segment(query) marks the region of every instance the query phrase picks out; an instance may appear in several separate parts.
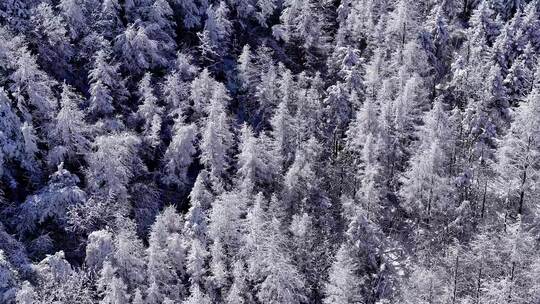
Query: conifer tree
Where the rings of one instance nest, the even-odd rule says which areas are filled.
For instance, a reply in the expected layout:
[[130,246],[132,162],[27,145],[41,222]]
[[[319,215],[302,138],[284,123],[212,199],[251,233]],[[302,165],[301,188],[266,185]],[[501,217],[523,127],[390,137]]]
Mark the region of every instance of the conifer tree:
[[90,87],[89,91],[90,95],[90,116],[95,120],[111,117],[115,109],[120,110],[122,105],[127,99],[129,94],[125,87],[124,81],[119,72],[119,65],[115,63],[111,60],[111,52],[106,45],[104,48],[98,51],[94,57],[94,62],[92,67],[89,72],[89,77]]
[[115,37],[123,30],[123,26],[120,13],[122,9],[118,0],[106,0],[101,3],[99,10],[98,8],[99,13],[98,14],[96,27],[97,27],[100,34],[106,38],[111,39]]
[[3,118],[0,122],[0,126],[3,136],[0,137],[0,177],[7,177],[8,181],[10,175],[15,174],[10,170],[9,162],[15,160],[22,161],[25,156],[23,142],[24,142],[23,135],[21,131],[21,121],[14,111],[16,110],[12,107],[12,103],[5,90],[0,89],[0,114]]
[[63,168],[63,162],[58,167],[56,172],[51,175],[48,184],[42,189],[34,195],[28,197],[20,206],[21,218],[17,226],[18,231],[22,233],[35,231],[37,225],[46,222],[53,222],[63,229],[67,228],[68,216],[69,210],[73,207],[84,202],[86,198],[86,194],[79,186],[80,181],[78,177],[67,170]]
[[183,285],[183,281],[185,274],[185,256],[184,247],[181,241],[181,234],[182,223],[181,218],[171,205],[164,210],[162,214],[158,215],[151,229],[149,240],[149,246],[147,250],[148,268],[148,276],[150,281],[156,283],[159,294],[172,300],[180,300],[185,295],[186,291]]
[[77,94],[73,90],[70,86],[64,83],[60,103],[60,110],[56,118],[56,123],[50,134],[52,141],[58,143],[49,154],[50,165],[57,165],[62,162],[72,162],[89,152],[90,146],[90,142],[88,138],[90,130],[85,122],[83,113],[79,108],[82,98]]
[[89,171],[87,172],[88,188],[96,194],[105,198],[110,197],[121,201],[127,199],[127,187],[130,180],[137,172],[137,170],[144,170],[144,166],[137,154],[137,147],[140,143],[140,139],[130,134],[124,133],[98,137],[95,142],[96,150],[87,156],[87,160],[89,164]]
[[113,237],[112,233],[106,230],[98,230],[91,233],[88,237],[88,243],[86,248],[86,252],[85,263],[89,268],[95,270],[96,272],[100,271],[103,265],[106,261],[110,260],[114,251],[114,244]]
[[529,207],[526,202],[531,201],[535,199],[535,192],[531,191],[536,183],[538,171],[538,140],[536,131],[540,125],[537,118],[537,113],[540,109],[538,101],[538,92],[535,88],[527,97],[527,101],[518,108],[515,113],[515,118],[508,133],[503,140],[499,152],[499,164],[498,168],[500,175],[504,179],[505,189],[513,206],[519,214],[523,213],[524,209]]
[[120,278],[116,277],[116,270],[109,262],[105,262],[104,266],[100,273],[100,277],[98,280],[98,290],[101,294],[102,298],[99,303],[106,304],[125,304],[129,303],[129,296],[127,293],[127,288]]
[[269,164],[264,157],[265,152],[263,149],[260,138],[255,137],[250,127],[246,124],[244,124],[241,130],[240,147],[240,153],[238,156],[238,186],[240,190],[251,192],[258,192],[263,190],[264,186],[269,185],[271,181],[271,173],[269,168]]
[[[227,254],[224,258],[227,266],[232,265],[232,259],[239,250],[242,242],[241,231],[241,218],[242,214],[246,208],[247,202],[242,193],[234,192],[225,192],[218,197],[213,203],[212,209],[209,218],[209,225],[208,229],[209,235],[214,243],[220,242],[223,249]],[[219,251],[215,253],[222,254]]]
[[129,72],[137,74],[141,74],[146,69],[163,66],[166,61],[164,54],[167,50],[163,48],[163,44],[158,43],[158,40],[152,39],[157,37],[150,37],[150,34],[146,26],[139,20],[134,23],[129,25],[128,25],[124,32],[116,37],[114,46],[115,52],[119,54],[123,62],[122,67]]
[[425,220],[429,224],[432,219],[432,213],[448,214],[449,204],[451,202],[452,186],[447,170],[449,159],[448,151],[446,150],[445,141],[449,139],[448,129],[449,121],[447,116],[440,101],[436,101],[432,110],[425,115],[425,124],[419,132],[418,136],[420,140],[418,153],[412,156],[409,169],[404,176],[402,191],[408,209],[419,215],[421,220]]
[[285,102],[281,102],[277,107],[274,114],[270,120],[270,124],[272,128],[271,134],[273,141],[273,147],[275,156],[280,169],[282,169],[289,165],[293,158],[294,154],[295,140],[294,119],[290,113],[287,105]]
[[259,285],[257,296],[258,300],[265,303],[301,303],[306,300],[305,289],[305,283],[302,279],[299,272],[291,261],[290,257],[284,249],[284,239],[282,233],[279,228],[280,224],[278,220],[274,218],[269,223],[267,233],[267,244],[265,249],[265,253],[263,257],[263,271],[262,269],[263,280]]
[[16,299],[16,303],[19,304],[31,304],[35,303],[36,295],[34,289],[31,284],[27,281],[26,280],[23,284],[21,289],[17,291]]
[[75,0],[61,0],[58,6],[59,7],[66,22],[68,26],[71,38],[75,39],[79,37],[84,33],[85,27],[85,23],[87,23],[86,16],[86,10],[83,3]]
[[206,15],[206,19],[203,33],[198,34],[202,42],[202,53],[213,53],[221,57],[228,48],[227,41],[231,31],[232,25],[228,17],[229,9],[225,1],[221,1],[219,4],[207,6]]
[[197,129],[194,124],[186,125],[181,122],[179,119],[175,124],[174,129],[174,134],[171,142],[164,155],[164,165],[165,175],[162,179],[169,184],[175,184],[182,187],[189,183],[188,175],[187,175],[189,167],[194,160],[193,158],[196,151],[195,145],[196,141]]
[[208,217],[207,213],[214,199],[213,195],[209,190],[209,186],[208,173],[204,170],[199,173],[196,179],[195,183],[189,196],[190,200],[190,207],[186,215],[185,230],[184,235],[190,239],[196,239],[205,245],[207,236],[207,225]]
[[197,239],[193,239],[189,245],[186,267],[187,272],[190,276],[189,280],[191,285],[190,288],[190,298],[201,296],[193,293],[201,292],[200,291],[201,286],[204,286],[208,274],[207,263],[207,259],[209,254],[206,248],[206,244],[201,243],[201,241]]
[[330,268],[328,283],[326,286],[324,303],[349,303],[360,302],[363,298],[358,287],[358,282],[355,276],[354,263],[348,253],[346,248],[342,246],[338,251],[331,269]]
[[246,280],[246,273],[244,263],[241,261],[236,261],[233,267],[232,276],[233,274],[233,282],[229,290],[229,292],[225,300],[225,303],[230,304],[236,303],[240,304],[249,303],[251,300]]
[[191,83],[190,94],[190,99],[193,103],[193,109],[198,115],[203,115],[209,112],[207,108],[211,105],[212,96],[217,85],[215,80],[211,76],[208,69],[204,69]]
[[211,301],[207,294],[206,294],[201,290],[199,286],[192,286],[190,289],[190,296],[181,303],[184,304],[209,304],[212,302]]
[[142,128],[143,134],[147,139],[152,147],[158,146],[160,142],[160,135],[162,119],[161,117],[163,110],[157,103],[158,103],[157,97],[155,96],[151,86],[151,74],[147,72],[139,84],[139,92],[141,103],[136,114],[142,120],[143,124]]
[[246,91],[252,90],[257,79],[257,72],[254,61],[254,56],[251,50],[251,48],[247,43],[242,49],[242,51],[238,58],[238,67],[237,65],[238,72],[238,76],[240,83],[241,88]]
[[120,228],[115,240],[114,264],[117,269],[118,278],[127,285],[128,290],[132,290],[144,281],[145,277],[144,272],[145,267],[144,250],[143,244],[136,234],[135,225],[130,219],[126,220],[118,218],[116,223]]
[[21,113],[24,121],[29,121],[33,118],[30,108],[35,108],[36,118],[40,121],[46,121],[51,118],[56,107],[56,101],[52,89],[55,83],[46,73],[39,69],[36,57],[31,55],[30,51],[24,46],[16,58],[14,70],[9,77],[13,83],[10,86],[10,91],[12,92],[17,103],[17,108]]
[[213,95],[212,102],[209,106],[208,113],[208,117],[205,125],[202,131],[202,136],[200,144],[201,155],[200,156],[201,162],[209,171],[213,186],[217,189],[223,189],[226,185],[226,170],[228,169],[230,160],[229,151],[232,141],[232,135],[230,129],[229,117],[225,110],[225,105],[223,101],[229,100],[224,89],[216,89]]

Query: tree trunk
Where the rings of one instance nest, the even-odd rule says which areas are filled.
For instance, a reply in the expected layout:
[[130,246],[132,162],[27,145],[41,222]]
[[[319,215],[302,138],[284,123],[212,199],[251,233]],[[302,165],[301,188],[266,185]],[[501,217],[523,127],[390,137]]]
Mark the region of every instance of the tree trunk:
[[512,302],[511,301],[512,293],[512,288],[514,279],[515,267],[515,262],[516,261],[512,262],[512,265],[510,279],[510,284],[508,298],[508,303]]
[[484,217],[485,207],[486,200],[487,186],[487,178],[484,185],[484,187],[483,196],[481,210],[481,219],[485,218]]
[[520,195],[518,213],[520,215],[522,215],[524,198],[525,196],[525,191],[524,186],[526,182],[527,174],[527,169],[526,167],[523,171],[522,175]]
[[[519,215],[522,215],[525,193],[525,184],[527,180],[527,174],[528,164],[525,164],[522,174],[521,182],[520,193],[519,205],[518,212]],[[532,138],[528,137],[527,142],[527,153],[530,151],[531,139]]]
[[481,282],[482,270],[482,266],[480,266],[480,267],[477,280],[476,300],[476,304],[480,304],[480,300],[479,302],[480,296]]
[[456,258],[454,276],[454,284],[452,300],[452,304],[455,304],[456,300],[457,292],[457,281],[459,262],[459,252],[460,251],[456,252]]
[[427,210],[427,217],[426,221],[428,226],[429,227],[431,216],[431,207],[432,199],[433,185],[430,189],[428,201]]
[[429,296],[428,303],[431,304],[432,304],[433,294],[433,283],[431,279],[430,281],[430,285]]

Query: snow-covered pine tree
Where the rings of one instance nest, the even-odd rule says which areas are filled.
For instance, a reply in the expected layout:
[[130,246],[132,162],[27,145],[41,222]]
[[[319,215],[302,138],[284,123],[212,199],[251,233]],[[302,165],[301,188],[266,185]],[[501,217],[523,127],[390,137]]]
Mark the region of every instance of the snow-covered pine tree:
[[139,106],[136,114],[141,121],[142,119],[142,134],[148,142],[151,147],[155,147],[160,144],[162,119],[161,116],[163,111],[162,107],[158,105],[158,100],[153,91],[151,83],[151,73],[146,73],[139,84],[139,92],[141,104]]
[[77,163],[83,156],[89,152],[90,148],[90,140],[89,142],[90,129],[85,120],[84,114],[79,107],[82,102],[82,97],[72,90],[73,88],[64,83],[62,88],[62,92],[60,102],[60,109],[56,117],[55,125],[50,132],[51,143],[55,144],[49,155],[49,165],[54,166],[62,162],[69,163]]
[[540,140],[537,136],[537,131],[540,126],[540,122],[537,114],[540,110],[540,103],[538,90],[534,89],[527,97],[525,102],[514,112],[514,121],[511,126],[508,133],[503,139],[498,154],[499,161],[497,169],[502,179],[503,190],[506,194],[511,203],[519,214],[523,213],[525,208],[533,208],[526,202],[531,202],[535,200],[536,194],[533,190],[536,186],[538,175]]
[[213,91],[211,102],[208,107],[208,116],[206,120],[206,124],[201,131],[202,135],[200,146],[201,153],[200,158],[201,162],[209,172],[214,188],[219,190],[227,186],[227,170],[230,165],[230,158],[229,151],[232,144],[232,134],[230,130],[230,123],[228,115],[226,111],[226,103],[229,98],[223,85],[219,85]]
[[180,215],[175,211],[173,206],[169,206],[157,217],[151,229],[149,240],[149,246],[147,250],[147,268],[149,280],[157,285],[157,291],[162,297],[166,297],[172,300],[179,301],[186,295],[186,289],[183,283],[185,276],[185,249],[181,239],[181,235],[183,224]]

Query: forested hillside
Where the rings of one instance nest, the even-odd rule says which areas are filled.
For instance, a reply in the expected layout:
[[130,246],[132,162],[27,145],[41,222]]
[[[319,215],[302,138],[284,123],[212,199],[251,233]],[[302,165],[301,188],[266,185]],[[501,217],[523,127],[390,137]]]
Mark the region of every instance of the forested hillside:
[[540,58],[540,1],[534,0],[0,0],[0,303],[13,304],[158,304],[301,304],[540,304]]

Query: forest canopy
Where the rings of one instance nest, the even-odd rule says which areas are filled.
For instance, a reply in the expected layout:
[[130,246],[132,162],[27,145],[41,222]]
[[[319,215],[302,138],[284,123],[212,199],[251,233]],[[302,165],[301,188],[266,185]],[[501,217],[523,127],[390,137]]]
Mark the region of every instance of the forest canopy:
[[340,304],[351,303],[374,304],[540,304],[540,59],[540,2],[534,0],[1,0],[0,5],[0,303],[13,304],[173,304]]

